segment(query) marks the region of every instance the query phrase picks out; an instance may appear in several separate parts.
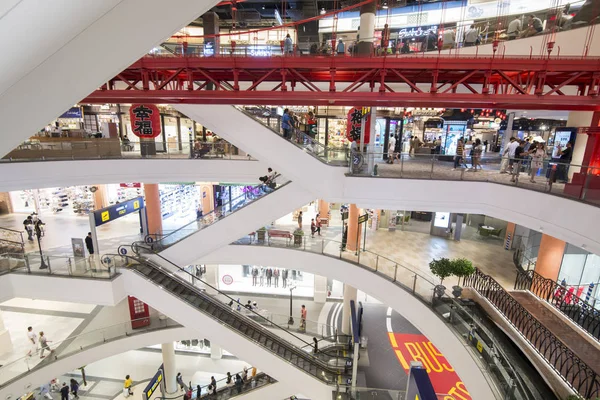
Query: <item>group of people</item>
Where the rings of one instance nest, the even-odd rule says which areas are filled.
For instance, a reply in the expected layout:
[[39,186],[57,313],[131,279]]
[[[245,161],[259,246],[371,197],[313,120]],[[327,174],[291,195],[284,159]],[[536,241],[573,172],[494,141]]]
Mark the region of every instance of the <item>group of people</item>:
[[35,212],[26,218],[23,222],[24,227],[26,232],[28,236],[28,241],[34,241],[34,233],[40,240],[44,235],[45,225]]
[[38,352],[38,347],[39,345],[40,359],[45,358],[44,352],[52,353],[54,350],[50,349],[49,344],[51,341],[47,339],[43,331],[39,331],[39,338],[31,326],[27,327],[27,339],[30,345],[27,354],[28,357],[32,357],[36,353]]
[[[472,166],[470,170],[475,171],[482,169],[481,160],[482,154],[484,150],[484,146],[478,137],[473,143],[470,153],[471,161]],[[460,137],[457,142],[456,154],[454,157],[454,165],[453,170],[455,170],[464,164],[467,168],[465,161],[466,153],[464,139]]]
[[[244,367],[242,373],[236,373],[234,377],[230,372],[227,372],[225,380],[225,387],[230,389],[230,395],[233,394],[234,386],[237,394],[241,394],[243,389],[244,383],[251,382],[252,387],[256,387],[257,371],[256,367],[252,367],[251,372],[249,377],[248,367]],[[202,398],[203,394],[202,388],[199,384],[194,391],[190,385],[189,387],[184,383],[182,374],[178,373],[176,377],[176,381],[181,390],[184,391],[183,400],[190,400],[194,398],[198,399]],[[206,396],[216,396],[218,387],[217,381],[214,376],[211,375],[210,382],[206,387]]]
[[276,180],[277,174],[273,169],[269,167],[267,170],[267,175],[260,177],[259,176],[259,180],[262,184],[262,188],[265,193],[276,189]]
[[[527,140],[511,137],[508,145],[503,153],[503,162],[501,166],[500,173],[511,173],[511,182],[516,182],[522,167],[530,163],[529,175],[530,177],[530,182],[535,183],[535,178],[544,165],[544,160],[546,156],[546,150],[544,142],[533,142],[531,138]],[[572,155],[572,145],[570,141],[560,152],[559,158],[560,164],[557,169],[558,179],[564,183],[568,181],[567,174],[567,164],[571,163]]]

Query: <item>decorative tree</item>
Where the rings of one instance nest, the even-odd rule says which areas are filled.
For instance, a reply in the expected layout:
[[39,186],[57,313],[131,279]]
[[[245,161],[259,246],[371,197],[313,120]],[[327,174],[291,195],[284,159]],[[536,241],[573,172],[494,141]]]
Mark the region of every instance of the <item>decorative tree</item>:
[[440,285],[442,285],[444,279],[452,275],[454,271],[453,270],[454,266],[452,262],[447,258],[442,258],[438,259],[435,259],[430,262],[429,265],[431,273],[439,278],[440,278]]
[[460,283],[460,278],[465,278],[471,275],[475,272],[475,268],[470,260],[463,258],[460,258],[452,260],[453,268],[453,275],[459,277],[459,285]]

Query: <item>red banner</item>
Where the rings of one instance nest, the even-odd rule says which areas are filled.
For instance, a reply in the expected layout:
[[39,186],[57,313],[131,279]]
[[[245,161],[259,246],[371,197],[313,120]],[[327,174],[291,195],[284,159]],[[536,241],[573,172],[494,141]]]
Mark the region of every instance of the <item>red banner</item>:
[[141,188],[141,183],[119,183],[120,187],[125,188]]
[[131,127],[133,132],[137,137],[144,138],[154,138],[160,135],[161,129],[160,113],[158,109],[155,105],[135,104],[131,106],[130,111]]
[[408,374],[411,361],[419,361],[427,371],[436,393],[449,395],[448,399],[442,398],[444,400],[472,400],[467,390],[465,385],[460,379],[450,364],[443,355],[424,335],[416,334],[402,334],[389,332],[389,339],[399,361],[406,373]]
[[355,142],[360,143],[361,133],[362,128],[363,114],[365,121],[364,125],[365,127],[365,135],[364,133],[365,144],[370,144],[370,121],[371,117],[370,108],[353,107],[348,113],[347,120],[347,129],[346,136],[350,142],[357,141]]

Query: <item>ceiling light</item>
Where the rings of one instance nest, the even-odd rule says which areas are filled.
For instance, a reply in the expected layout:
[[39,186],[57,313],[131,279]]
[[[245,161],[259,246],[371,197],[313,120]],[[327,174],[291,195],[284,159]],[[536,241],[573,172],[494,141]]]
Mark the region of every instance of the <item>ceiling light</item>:
[[387,2],[384,2],[382,6],[383,9],[388,9],[388,7]]
[[323,8],[320,10],[320,14],[322,15],[326,14],[326,12],[325,8]]
[[263,5],[262,7],[263,11],[265,9],[265,5]]

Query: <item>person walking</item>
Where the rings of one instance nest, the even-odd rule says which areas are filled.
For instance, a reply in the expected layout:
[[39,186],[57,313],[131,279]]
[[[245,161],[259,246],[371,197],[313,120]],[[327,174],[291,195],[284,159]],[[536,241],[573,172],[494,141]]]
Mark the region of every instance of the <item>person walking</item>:
[[304,331],[306,331],[306,323],[307,311],[305,305],[302,305],[301,308],[301,316],[300,329]]
[[317,354],[318,352],[318,339],[315,337],[313,337],[314,347],[314,353]]
[[291,37],[289,33],[288,33],[284,41],[284,53],[285,55],[292,54],[293,52],[293,42]]
[[319,235],[317,236],[321,236],[321,228],[322,224],[321,219],[319,215],[320,214],[317,214],[316,219],[316,233]]
[[240,376],[238,372],[235,377],[235,385],[237,390],[237,394],[239,394],[242,392],[243,382],[242,378]]
[[545,155],[544,142],[538,142],[536,148],[531,151],[530,152],[532,159],[531,163],[530,176],[530,182],[535,183],[535,177],[541,168],[543,168],[543,162]]
[[387,163],[389,164],[393,164],[394,159],[394,155],[396,144],[396,140],[394,136],[395,135],[390,135],[388,145],[388,151],[387,155],[388,157]]
[[127,397],[134,394],[133,393],[132,388],[133,382],[130,376],[131,375],[126,375],[124,385],[124,390],[123,390],[125,397]]
[[298,219],[297,220],[299,229],[302,229],[302,223],[303,213],[301,210],[298,215]]
[[500,169],[500,173],[506,173],[508,168],[508,172],[511,173],[515,159],[515,151],[519,144],[516,138],[512,137],[509,139],[509,143],[503,153],[503,158],[508,158],[508,164],[504,166],[504,162],[502,163],[504,167]]
[[201,397],[201,386],[199,385],[197,385],[196,390],[196,399],[200,399]]
[[482,167],[480,162],[483,149],[482,147],[481,140],[477,137],[471,151],[472,165],[472,169],[475,173],[477,170],[478,165],[481,171]]
[[286,108],[282,117],[281,124],[284,139],[289,140],[290,140],[291,136],[292,128],[292,117],[290,116],[290,112],[288,108]]
[[314,219],[315,218],[311,219],[311,237],[315,238],[314,237],[314,236],[316,232],[317,228],[316,227],[316,223]]
[[75,399],[77,399],[79,398],[78,393],[79,388],[79,384],[75,379],[71,378],[70,383],[70,389]]
[[54,352],[50,348],[48,344],[50,341],[44,336],[44,332],[42,331],[40,332],[39,333],[39,340],[41,352],[40,355],[40,359],[42,359],[46,356],[44,356],[44,351],[46,350],[50,353]]
[[37,336],[33,330],[31,326],[27,328],[27,333],[28,341],[30,344],[30,348],[27,354],[27,356],[31,357],[33,353],[37,352],[37,344],[38,340]]
[[247,367],[244,367],[243,370],[242,376],[243,382],[246,382],[248,378],[248,372]]
[[211,381],[210,385],[212,388],[212,394],[215,395],[217,394],[217,383],[215,378],[213,377],[215,376],[211,376]]
[[69,400],[69,388],[65,382],[64,381],[60,390],[61,396],[61,400]]
[[337,48],[337,52],[338,56],[346,55],[345,54],[345,45],[341,38],[338,41]]
[[449,29],[444,29],[442,36],[442,50],[446,50],[451,49],[455,46],[456,36],[455,31],[451,28],[447,28]]
[[466,32],[464,36],[464,46],[466,47],[475,46],[479,40],[479,33],[474,24],[470,26],[470,27]]
[[185,389],[185,384],[183,380],[182,375],[179,371],[176,376],[176,381],[180,388],[180,390],[184,391]]
[[34,224],[31,216],[28,216],[23,222],[24,227],[26,232],[27,232],[28,238],[29,241],[33,241]]
[[464,140],[463,138],[459,138],[457,142],[456,154],[454,158],[454,166],[453,170],[456,170],[460,165],[461,167],[463,163],[464,145]]
[[526,155],[525,151],[524,150],[525,142],[524,140],[520,140],[519,142],[518,140],[518,145],[515,150],[515,152],[516,170],[513,164],[513,168],[511,182],[517,182],[521,167],[521,164],[523,160],[524,155]]
[[85,241],[86,247],[88,251],[90,259],[93,259],[94,257],[94,250],[92,234],[91,232],[88,232],[88,235],[85,237]]
[[572,144],[570,141],[566,143],[566,148],[561,151],[559,159],[560,159],[560,163],[558,167],[559,171],[558,178],[562,183],[568,183],[568,173],[569,165],[572,160]]

